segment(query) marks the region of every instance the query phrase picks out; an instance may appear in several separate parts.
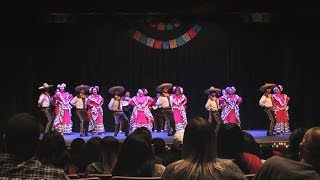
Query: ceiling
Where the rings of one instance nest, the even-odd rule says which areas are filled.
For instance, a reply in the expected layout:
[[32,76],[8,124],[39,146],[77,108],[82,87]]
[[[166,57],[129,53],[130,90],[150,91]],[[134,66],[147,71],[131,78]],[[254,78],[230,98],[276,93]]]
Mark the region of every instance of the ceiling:
[[43,13],[58,12],[88,13],[122,14],[121,13],[131,14],[146,13],[180,15],[206,15],[224,13],[255,12],[284,13],[318,13],[319,7],[315,2],[303,1],[273,0],[192,0],[194,1],[186,0],[114,0],[47,0],[45,1],[40,1],[37,6],[39,11]]

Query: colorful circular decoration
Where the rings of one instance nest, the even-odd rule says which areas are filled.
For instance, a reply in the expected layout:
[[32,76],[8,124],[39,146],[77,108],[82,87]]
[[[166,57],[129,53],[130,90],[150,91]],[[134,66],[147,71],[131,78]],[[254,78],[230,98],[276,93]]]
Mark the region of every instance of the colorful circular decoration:
[[[142,44],[152,48],[159,49],[173,49],[181,46],[185,44],[191,40],[191,39],[195,38],[200,31],[201,30],[201,26],[199,24],[195,24],[190,28],[186,31],[186,32],[179,36],[175,38],[171,39],[156,39],[152,37],[148,36],[144,34],[140,31],[134,28],[131,28],[129,31],[129,35],[134,39]],[[160,29],[163,29],[163,26],[161,25],[162,28]]]

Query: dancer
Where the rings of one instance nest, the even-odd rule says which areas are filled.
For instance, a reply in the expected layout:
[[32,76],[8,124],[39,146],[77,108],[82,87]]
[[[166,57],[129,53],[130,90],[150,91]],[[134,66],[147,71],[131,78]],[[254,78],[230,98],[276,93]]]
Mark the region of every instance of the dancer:
[[129,133],[129,127],[128,118],[124,112],[123,111],[123,101],[121,96],[120,95],[124,90],[125,88],[122,86],[114,86],[109,89],[109,93],[114,95],[113,99],[112,97],[108,105],[108,107],[112,112],[113,110],[113,114],[115,122],[115,129],[114,136],[116,137],[119,131],[119,127],[122,120],[123,122],[123,129],[125,133],[125,135],[126,137]]
[[154,132],[162,132],[164,130],[164,126],[163,117],[159,107],[156,104],[157,101],[160,96],[161,96],[159,92],[158,94],[157,92],[156,97],[153,98],[153,102],[151,111],[153,115],[154,119],[154,123],[153,128]]
[[241,104],[242,100],[242,98],[236,94],[235,95],[236,89],[236,88],[232,86],[233,87],[227,87],[226,90],[227,94],[222,96],[219,98],[219,102],[222,108],[221,117],[224,123],[234,123],[238,125],[240,127],[241,123],[240,119],[239,106]]
[[105,132],[103,120],[103,111],[102,106],[104,102],[104,98],[99,94],[98,95],[99,87],[97,86],[93,86],[89,88],[89,93],[91,94],[88,98],[88,103],[87,101],[88,109],[88,116],[90,120],[89,123],[89,131],[92,131],[93,134],[97,134],[101,135]]
[[272,89],[277,85],[273,83],[267,83],[265,84],[259,88],[260,91],[264,93],[260,99],[259,101],[259,105],[262,107],[267,119],[268,124],[269,124],[267,132],[267,136],[274,136],[273,132],[274,130],[275,124],[276,122],[274,109],[272,101],[273,97],[271,93]]
[[44,125],[44,133],[48,132],[49,130],[53,130],[53,126],[54,116],[52,110],[51,97],[49,91],[50,88],[54,86],[52,85],[48,85],[47,83],[43,83],[43,85],[37,89],[42,90],[41,96],[40,94],[38,101],[38,106],[40,109],[43,119],[45,119],[45,121],[44,121],[46,125]]
[[70,103],[75,107],[76,107],[76,113],[79,119],[80,123],[80,135],[81,137],[86,136],[88,136],[88,132],[89,120],[87,110],[87,97],[86,93],[89,89],[90,87],[86,85],[80,85],[75,88],[75,92],[76,90],[79,94],[72,99]]
[[51,96],[51,103],[54,109],[53,111],[54,113],[54,117],[56,117],[58,115],[59,111],[59,102],[56,95],[57,94],[59,93],[60,84],[58,84],[56,88],[55,93],[53,96],[52,98]]
[[179,86],[174,86],[172,89],[175,94],[172,95],[172,106],[174,114],[174,118],[175,122],[176,131],[184,129],[187,124],[186,108],[187,98],[183,93],[183,88]]
[[172,108],[172,97],[169,93],[168,91],[172,88],[172,84],[170,83],[164,83],[160,85],[155,89],[159,92],[161,92],[161,96],[158,99],[156,103],[156,105],[160,107],[164,118],[165,118],[167,122],[167,126],[168,136],[172,136],[175,134],[176,130],[174,116]]
[[70,102],[73,98],[73,95],[70,93],[65,91],[66,85],[67,84],[63,83],[59,86],[59,92],[57,92],[54,96],[54,100],[55,100],[59,111],[57,113],[54,121],[54,125],[55,129],[63,135],[66,134],[70,134],[72,131],[72,122],[71,118],[72,116],[71,111],[72,105],[71,107]]
[[274,93],[273,96],[273,105],[274,105],[276,121],[275,130],[278,133],[276,134],[286,133],[290,132],[289,125],[289,117],[288,110],[289,108],[288,103],[290,99],[287,95],[282,93],[283,89],[283,87],[282,85],[278,85],[273,88]]
[[[122,107],[123,111],[129,119],[129,117],[131,117],[132,110],[132,106],[130,104],[131,99],[131,95],[129,91],[126,91],[124,96],[122,96]],[[123,121],[120,121],[120,125],[119,132],[122,132],[123,126]]]
[[220,126],[223,123],[222,120],[219,110],[220,108],[219,102],[219,98],[217,96],[221,91],[221,89],[212,87],[208,88],[210,89],[205,90],[205,93],[209,95],[207,102],[205,105],[205,107],[209,112],[209,116],[208,120],[213,126],[216,132],[217,133]]
[[150,108],[153,102],[153,99],[148,96],[145,96],[146,91],[145,93],[142,89],[139,89],[137,93],[137,96],[135,96],[131,99],[130,103],[133,107],[133,111],[130,120],[131,130],[133,131],[139,127],[145,127],[152,131],[152,126],[154,119],[151,113]]

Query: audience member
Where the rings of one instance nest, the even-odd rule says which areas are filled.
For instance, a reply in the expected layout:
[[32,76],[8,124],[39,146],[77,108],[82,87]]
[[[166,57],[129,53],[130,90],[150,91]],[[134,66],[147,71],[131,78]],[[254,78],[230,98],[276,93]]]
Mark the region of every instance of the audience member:
[[153,146],[154,150],[155,158],[155,163],[164,165],[164,166],[168,165],[166,163],[168,156],[167,149],[166,151],[166,146],[165,142],[163,138],[153,138],[152,141]]
[[118,139],[112,136],[107,136],[103,138],[102,143],[102,147],[101,158],[102,164],[104,171],[104,173],[109,173],[111,174],[114,167],[116,163],[118,158],[120,145]]
[[133,133],[128,136],[127,137],[122,144],[121,150],[119,155],[118,160],[113,170],[112,175],[117,176],[127,176],[150,177],[157,177],[161,176],[165,168],[164,166],[159,164],[155,164],[154,154],[152,149],[151,140],[149,143],[146,137],[141,134],[137,134]]
[[40,143],[37,154],[37,159],[44,164],[49,165],[63,169],[67,174],[68,172],[68,168],[70,164],[71,160],[70,152],[69,151],[65,143],[65,141],[62,135],[57,131],[47,131],[49,132],[45,133]]
[[217,146],[218,150],[218,157],[221,158],[228,159],[232,159],[238,166],[242,171],[243,173],[248,174],[254,174],[258,170],[261,168],[262,164],[261,159],[255,155],[250,153],[244,152],[243,150],[243,146],[244,138],[242,132],[242,131],[239,126],[234,123],[228,123],[220,126],[220,128],[218,132],[217,140],[218,144]]
[[103,166],[101,162],[102,143],[102,139],[100,137],[94,136],[88,140],[85,146],[84,153],[84,154],[86,161],[86,174],[97,173],[103,173],[104,171]]
[[307,129],[305,128],[297,128],[290,134],[289,139],[289,146],[288,151],[285,156],[286,158],[291,159],[297,161],[301,160],[300,159],[299,154],[299,146],[302,141],[304,136],[307,131]]
[[242,132],[243,136],[243,140],[244,140],[242,145],[243,149],[243,152],[251,153],[251,154],[255,155],[260,158],[262,157],[262,154],[260,146],[256,141],[252,135],[246,131],[243,130]]
[[166,166],[174,162],[182,159],[182,146],[183,142],[184,130],[177,130],[173,137],[173,141],[171,147],[168,152],[168,156],[167,160],[164,165]]
[[254,179],[259,180],[280,180],[284,179],[289,180],[305,179],[316,180],[320,179],[320,127],[313,127],[306,132],[304,136],[302,141],[299,146],[300,160],[299,162],[290,159],[286,159],[278,156],[274,156],[268,159],[264,164],[260,170],[255,175]]
[[241,171],[232,161],[228,160],[216,159],[216,139],[215,130],[207,120],[202,118],[195,118],[188,123],[185,129],[183,140],[182,151],[182,160],[177,161],[167,166],[161,178],[161,179],[166,180],[201,180],[224,179],[246,179],[245,175]]
[[8,122],[7,126],[4,140],[7,148],[7,154],[0,154],[0,179],[69,179],[62,169],[58,168],[48,165],[44,165],[34,157],[37,146],[38,147],[40,140],[40,128],[38,119],[34,116],[30,114],[26,113],[18,113],[13,116]]
[[72,174],[81,173],[85,172],[86,164],[84,161],[84,156],[85,140],[81,138],[75,138],[71,143],[70,148],[71,160],[71,164],[69,168],[69,171],[71,175],[70,169],[73,169],[74,173]]

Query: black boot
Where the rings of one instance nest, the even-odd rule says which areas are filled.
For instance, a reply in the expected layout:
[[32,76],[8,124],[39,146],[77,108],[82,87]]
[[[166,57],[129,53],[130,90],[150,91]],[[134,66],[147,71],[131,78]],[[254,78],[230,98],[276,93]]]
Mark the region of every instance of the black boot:
[[119,130],[119,124],[115,124],[115,129],[114,136],[115,138],[118,134]]

